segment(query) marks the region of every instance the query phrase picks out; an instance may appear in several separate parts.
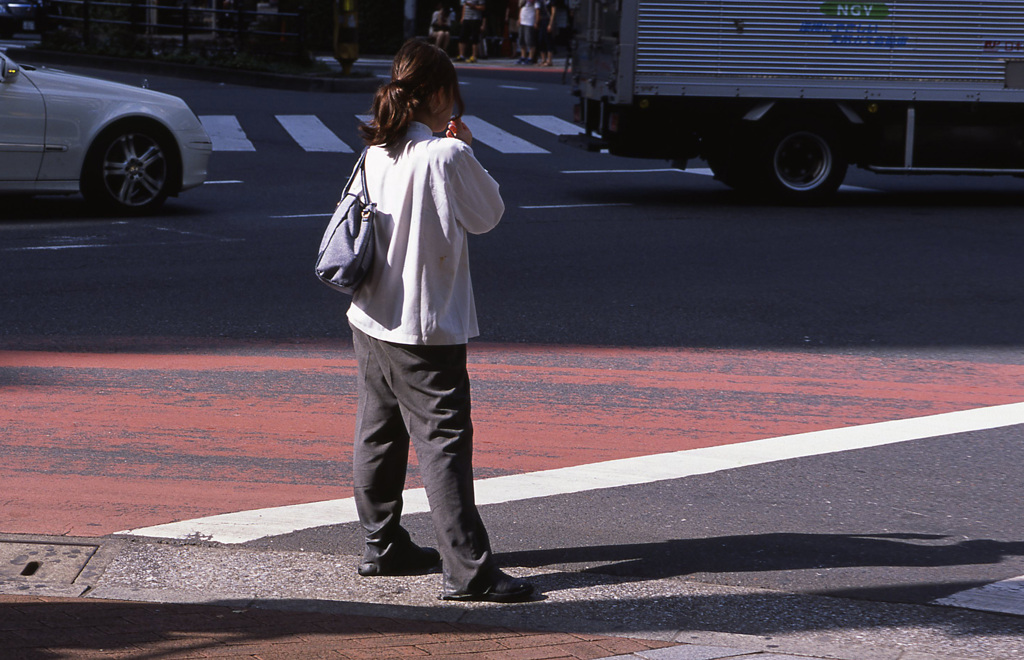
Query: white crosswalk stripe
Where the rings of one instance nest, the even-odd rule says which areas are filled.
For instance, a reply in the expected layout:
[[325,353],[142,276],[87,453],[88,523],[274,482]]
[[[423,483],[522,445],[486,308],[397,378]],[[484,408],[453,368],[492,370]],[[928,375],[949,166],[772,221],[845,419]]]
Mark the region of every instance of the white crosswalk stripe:
[[295,141],[307,152],[353,153],[353,149],[336,136],[316,115],[276,115],[276,119]]
[[[546,154],[550,152],[510,133],[476,116],[466,115],[463,119],[469,126],[473,134],[473,141],[482,143],[502,153],[511,154]],[[373,118],[369,115],[355,115],[359,120],[365,123]],[[553,117],[557,121],[561,121]]]
[[[274,115],[277,121],[297,144],[307,152],[352,153],[358,150],[342,140],[315,115]],[[549,154],[547,150],[476,116],[468,115],[464,119],[472,129],[474,141],[505,154]],[[213,150],[219,152],[256,152],[256,147],[249,138],[235,115],[201,115],[200,120],[213,141]],[[534,127],[556,136],[582,132],[580,127],[552,115],[515,115],[516,118]],[[365,123],[372,119],[371,115],[357,114],[355,118]]]
[[213,151],[234,151],[251,152],[256,150],[253,144],[248,140],[237,119],[234,115],[206,115],[198,117],[212,140]]
[[580,126],[551,115],[516,115],[515,117],[520,120],[554,135],[572,135],[585,133]]
[[502,153],[509,154],[544,154],[550,152],[491,124],[475,116],[467,115],[464,120],[472,130],[474,141],[478,140],[482,143]]

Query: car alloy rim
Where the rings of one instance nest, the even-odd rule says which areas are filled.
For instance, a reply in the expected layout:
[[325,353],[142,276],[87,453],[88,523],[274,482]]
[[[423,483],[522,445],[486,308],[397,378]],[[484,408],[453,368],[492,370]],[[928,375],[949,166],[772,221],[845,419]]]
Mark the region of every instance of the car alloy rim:
[[150,136],[138,133],[130,133],[121,136],[112,143],[106,153],[103,165],[103,178],[107,189],[118,202],[127,206],[141,206],[151,202],[160,195],[165,186],[167,178],[167,162],[163,151],[159,144]]
[[826,141],[815,133],[802,131],[789,134],[779,143],[774,156],[774,167],[778,180],[789,189],[796,191],[808,191],[819,187],[828,177],[832,169],[832,153]]

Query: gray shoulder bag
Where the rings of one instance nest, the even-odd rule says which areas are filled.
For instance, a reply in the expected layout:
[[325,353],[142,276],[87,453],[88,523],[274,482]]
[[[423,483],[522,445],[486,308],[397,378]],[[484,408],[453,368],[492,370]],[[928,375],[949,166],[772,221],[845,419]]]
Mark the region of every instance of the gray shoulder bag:
[[[332,288],[351,295],[357,289],[371,269],[374,257],[374,223],[377,206],[369,200],[366,183],[365,164],[367,149],[364,149],[346,184],[340,201],[323,235],[315,268],[316,274],[321,281]],[[358,172],[360,177],[361,190],[353,193],[352,186]]]

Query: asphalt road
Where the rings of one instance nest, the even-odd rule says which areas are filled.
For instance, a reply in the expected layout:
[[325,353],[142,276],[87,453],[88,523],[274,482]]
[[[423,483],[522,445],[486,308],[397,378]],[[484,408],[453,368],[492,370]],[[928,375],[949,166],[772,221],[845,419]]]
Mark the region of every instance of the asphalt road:
[[[474,241],[473,260],[484,340],[588,345],[990,350],[1013,349],[1024,335],[1018,256],[1024,232],[1019,225],[1020,184],[1015,178],[888,178],[855,171],[848,183],[861,189],[842,192],[830,206],[798,209],[754,205],[706,176],[659,170],[668,164],[579,152],[514,117],[521,115],[571,116],[572,101],[557,72],[540,72],[533,83],[463,71],[469,112],[533,142],[550,154],[504,154],[482,144],[477,155],[501,184],[508,211],[499,229]],[[3,227],[6,319],[3,335],[139,335],[261,337],[345,337],[341,299],[309,285],[307,261],[354,155],[304,152],[276,123],[276,114],[312,114],[353,145],[355,115],[367,111],[366,95],[289,92],[150,77],[149,86],[184,96],[199,115],[235,115],[257,150],[215,153],[209,177],[213,183],[171,201],[161,215],[127,222],[91,217],[78,199],[52,198],[5,204]],[[111,246],[55,252],[29,249],[63,242]],[[139,76],[101,73],[139,84]],[[61,269],[45,268],[59,254]]]
[[[1012,178],[892,178],[852,171],[845,188],[827,206],[794,208],[763,205],[745,199],[703,174],[674,171],[668,165],[576,151],[517,117],[524,114],[570,118],[572,101],[557,72],[506,73],[463,69],[467,112],[529,141],[547,153],[504,153],[481,142],[475,153],[501,185],[508,213],[496,231],[472,239],[473,274],[482,331],[476,361],[485,428],[494,431],[480,451],[486,475],[499,475],[1017,402],[1024,394],[1022,271],[1024,184]],[[138,465],[168,467],[147,484],[149,513],[96,528],[98,534],[158,522],[181,496],[179,519],[238,509],[346,496],[345,455],[334,457],[331,437],[299,457],[323,423],[346,424],[329,401],[350,402],[344,363],[330,382],[321,370],[348,359],[345,299],[314,281],[313,252],[355,155],[305,152],[282,129],[274,115],[316,115],[343,140],[355,145],[354,118],[369,106],[366,95],[290,92],[149,76],[148,86],[184,97],[198,114],[236,116],[255,151],[214,153],[208,184],[169,202],[159,215],[129,220],[94,216],[77,197],[4,201],[0,217],[0,381],[10,397],[0,429],[7,437],[7,479],[58,478],[70,488],[83,474],[101,475],[107,437],[115,437],[126,484]],[[623,581],[666,577],[843,598],[919,603],[1024,574],[1021,424],[758,465],[666,481],[491,505],[485,512],[496,547],[512,566],[554,566]],[[252,540],[248,547],[358,553],[358,531],[350,523]],[[263,460],[225,468],[204,449],[174,449],[171,459],[154,447],[185,427],[194,445],[231,440],[233,452]],[[299,440],[273,428],[261,404],[282,415],[297,406],[314,414]],[[66,533],[54,517],[48,530],[24,522],[33,502],[8,498],[7,532]],[[258,420],[235,431],[181,421],[210,411]],[[240,495],[229,505],[195,499],[205,476]],[[99,421],[154,409],[163,396],[172,407],[119,431]],[[428,520],[421,514],[408,517],[416,536],[429,539]],[[302,367],[254,364],[289,357],[309,359]],[[245,471],[258,467],[276,476],[246,484]],[[1023,633],[1019,619],[1007,618],[1002,632]],[[92,73],[138,84],[138,75]],[[89,514],[106,520],[101,496]],[[126,355],[138,363],[112,363],[108,355]],[[253,364],[217,364],[228,355]]]

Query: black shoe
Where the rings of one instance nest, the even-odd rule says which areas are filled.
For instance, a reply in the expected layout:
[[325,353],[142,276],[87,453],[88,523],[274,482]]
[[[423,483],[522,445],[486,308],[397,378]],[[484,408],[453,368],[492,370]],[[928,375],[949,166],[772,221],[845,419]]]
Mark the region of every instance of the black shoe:
[[467,601],[484,601],[506,603],[528,601],[534,591],[533,585],[527,581],[512,577],[500,571],[496,571],[492,581],[482,588],[472,588],[456,591],[447,591],[441,594],[440,600]]
[[362,576],[387,576],[414,575],[428,573],[437,567],[440,562],[440,555],[438,551],[432,548],[418,546],[410,541],[405,544],[398,546],[390,546],[384,554],[374,559],[365,559],[357,568],[358,574]]

